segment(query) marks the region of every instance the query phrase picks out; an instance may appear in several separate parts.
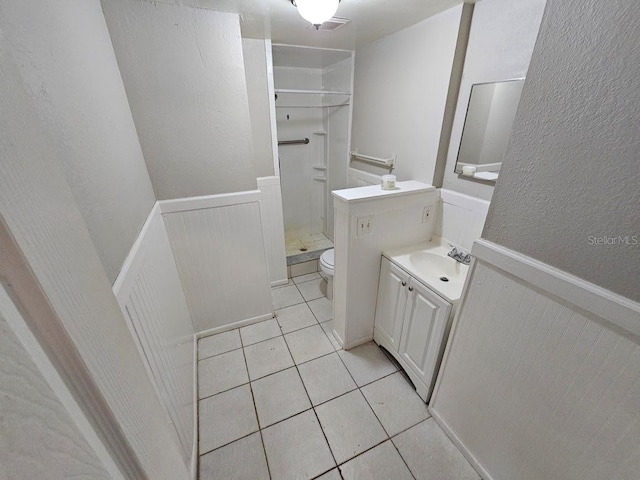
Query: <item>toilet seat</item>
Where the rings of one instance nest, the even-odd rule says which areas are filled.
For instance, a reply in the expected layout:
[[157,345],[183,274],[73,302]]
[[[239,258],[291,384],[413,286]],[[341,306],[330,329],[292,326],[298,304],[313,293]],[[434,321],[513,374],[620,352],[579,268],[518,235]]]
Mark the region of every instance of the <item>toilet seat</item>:
[[334,272],[334,249],[329,249],[322,253],[320,260],[320,267],[323,272],[328,275],[333,276]]

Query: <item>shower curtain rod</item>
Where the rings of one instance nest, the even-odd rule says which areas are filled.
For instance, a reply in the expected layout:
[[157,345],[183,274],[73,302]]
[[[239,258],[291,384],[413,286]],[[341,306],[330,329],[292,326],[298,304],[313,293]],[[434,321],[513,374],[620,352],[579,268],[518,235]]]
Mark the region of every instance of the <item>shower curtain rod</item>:
[[298,140],[294,140],[278,141],[278,146],[285,145],[307,144],[310,142],[308,137],[303,139]]
[[349,103],[340,103],[342,104],[322,105],[297,105],[293,106],[281,105],[276,105],[276,108],[329,108],[334,107],[349,106]]

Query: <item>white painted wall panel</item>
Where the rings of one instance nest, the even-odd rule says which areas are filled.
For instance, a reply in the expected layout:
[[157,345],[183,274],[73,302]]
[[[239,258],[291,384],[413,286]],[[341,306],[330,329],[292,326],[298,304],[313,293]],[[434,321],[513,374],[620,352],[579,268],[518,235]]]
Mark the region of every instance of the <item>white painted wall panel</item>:
[[131,329],[158,395],[171,419],[186,464],[191,462],[194,446],[193,345],[195,333],[163,220],[157,203],[149,217],[114,287],[114,292]]
[[[383,38],[357,50],[355,58],[355,82],[353,100],[352,148],[357,148],[361,153],[387,159],[396,153],[398,157],[395,173],[400,180],[416,180],[432,184],[456,42],[462,7],[459,5],[412,26]],[[378,174],[388,173],[388,169],[353,161],[351,166]]]
[[257,179],[258,187],[262,194],[260,201],[260,208],[262,228],[270,281],[272,285],[287,282],[287,271],[284,234],[283,208],[279,177],[262,177]]
[[[559,297],[570,287],[555,288],[553,293],[534,287],[526,278],[517,278],[479,258],[472,271],[432,407],[435,418],[455,435],[466,450],[485,470],[488,478],[501,479],[635,479],[640,468],[640,338]],[[505,256],[501,263],[512,266],[520,260]],[[640,307],[636,303],[634,316],[636,324],[640,324]],[[529,269],[532,282],[538,274],[535,269]],[[569,283],[582,284],[575,277]]]
[[238,15],[182,5],[128,0],[103,0],[102,5],[156,197],[161,200],[254,189],[256,185],[252,132]]
[[274,165],[271,122],[269,83],[269,72],[267,62],[267,47],[270,51],[270,42],[267,46],[267,40],[251,38],[242,38],[242,44],[248,100],[249,105],[256,174],[260,176],[269,176],[274,174]]
[[28,88],[29,96],[40,118],[43,132],[48,138],[79,208],[110,282],[114,281],[155,200],[151,183],[105,20],[98,0],[72,0],[61,3],[35,0],[0,0],[0,26],[10,51],[15,55],[20,74]]
[[[259,202],[260,193],[256,191],[254,196],[230,195],[224,198],[226,204],[210,208],[202,206],[196,210],[191,210],[187,202],[182,205],[183,210],[163,214],[165,222],[196,332],[217,328],[253,318],[271,314],[272,308]],[[174,202],[161,202],[163,208]]]
[[348,188],[360,187],[364,186],[375,185],[381,184],[382,181],[381,176],[353,168],[348,168]]

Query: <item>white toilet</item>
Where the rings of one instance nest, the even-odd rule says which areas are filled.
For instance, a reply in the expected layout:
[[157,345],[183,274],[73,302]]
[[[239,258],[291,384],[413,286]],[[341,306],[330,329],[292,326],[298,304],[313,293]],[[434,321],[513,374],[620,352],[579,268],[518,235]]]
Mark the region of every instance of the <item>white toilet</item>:
[[332,301],[333,299],[333,286],[334,264],[334,248],[324,251],[319,260],[320,269],[327,277],[327,298]]

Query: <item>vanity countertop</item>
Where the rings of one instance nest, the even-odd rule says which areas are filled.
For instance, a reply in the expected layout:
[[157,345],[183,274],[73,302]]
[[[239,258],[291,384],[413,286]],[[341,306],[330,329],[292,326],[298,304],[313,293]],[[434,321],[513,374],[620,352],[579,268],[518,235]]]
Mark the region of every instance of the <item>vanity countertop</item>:
[[414,193],[436,191],[435,187],[418,181],[408,181],[396,182],[396,188],[389,190],[383,190],[380,185],[374,185],[336,190],[332,191],[333,196],[341,200],[348,202],[355,202],[373,199],[378,197],[399,196]]
[[445,244],[435,241],[431,242],[424,242],[405,247],[391,249],[383,251],[383,256],[399,266],[449,302],[455,304],[460,299],[469,267],[447,256],[451,248]]

